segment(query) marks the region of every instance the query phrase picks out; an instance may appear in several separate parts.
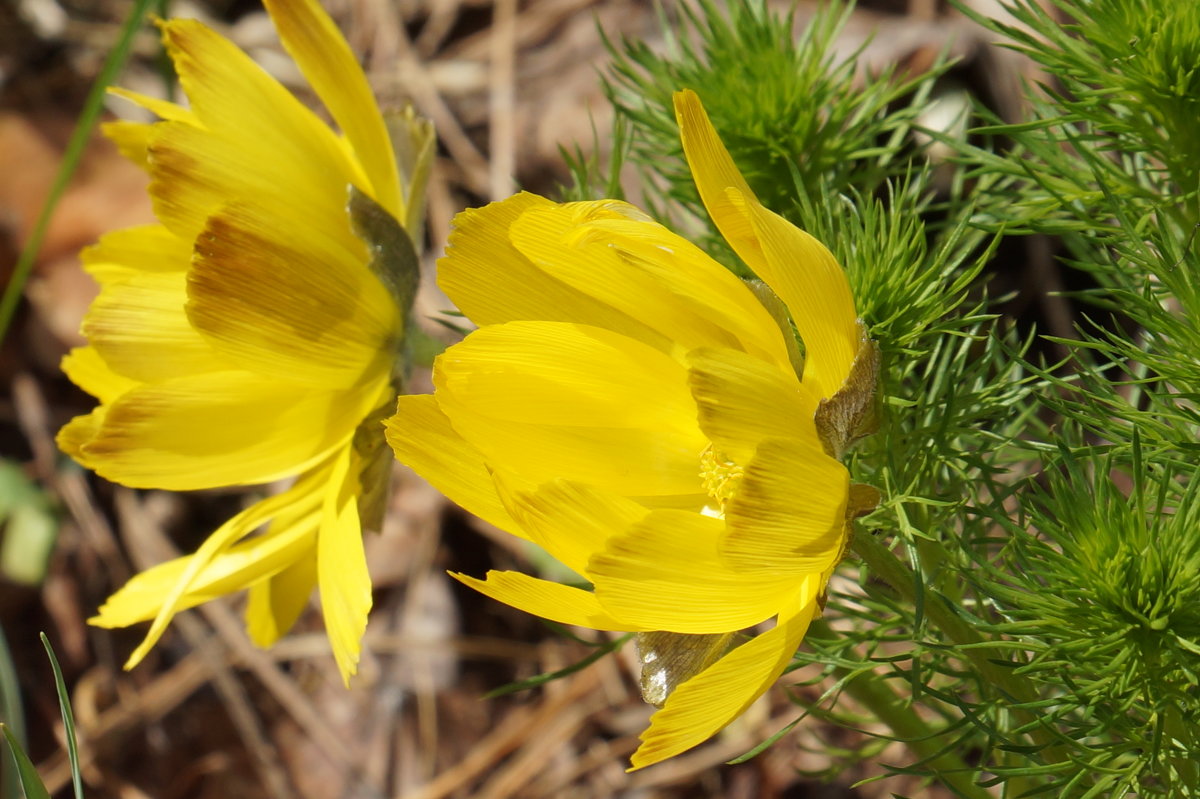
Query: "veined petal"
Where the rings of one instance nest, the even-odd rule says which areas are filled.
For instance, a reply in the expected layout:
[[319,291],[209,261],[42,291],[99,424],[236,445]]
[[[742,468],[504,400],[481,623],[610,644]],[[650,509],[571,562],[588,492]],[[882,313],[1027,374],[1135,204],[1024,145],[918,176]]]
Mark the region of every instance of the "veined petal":
[[84,447],[95,438],[102,426],[107,412],[107,407],[103,404],[98,406],[88,414],[76,416],[61,428],[56,435],[55,442],[58,447],[85,468],[95,470],[96,462],[86,454]]
[[285,509],[307,501],[312,494],[315,485],[320,483],[324,470],[318,470],[299,481],[287,491],[256,503],[232,518],[210,535],[189,559],[174,585],[163,598],[147,635],[125,663],[125,668],[130,669],[137,665],[161,637],[174,615],[180,611],[184,599],[196,578],[214,559],[261,525]]
[[184,273],[189,267],[192,254],[192,244],[174,234],[164,226],[155,224],[128,228],[108,233],[101,237],[97,244],[87,247],[81,253],[81,260],[86,271],[102,285],[147,272],[156,273]]
[[100,127],[103,135],[115,144],[120,154],[135,165],[145,171],[149,170],[148,157],[148,143],[151,136],[151,124],[131,121],[119,120],[110,122],[102,123]]
[[646,515],[647,509],[632,500],[610,494],[605,494],[585,486],[559,479],[543,484],[533,491],[506,491],[505,481],[497,480],[497,486],[511,511],[529,538],[566,566],[581,575],[587,574],[588,563],[594,554],[603,550],[610,537],[623,531]]
[[109,87],[105,90],[109,94],[120,97],[152,113],[163,120],[187,122],[193,124],[200,124],[192,110],[172,102],[119,87]]
[[453,420],[454,427],[483,453],[487,461],[503,472],[518,474],[535,484],[558,478],[594,485],[602,490],[630,497],[656,498],[698,494],[700,489],[698,470],[703,444],[694,436],[672,431],[596,427],[556,426],[503,422],[443,403],[443,407]]
[[350,448],[336,458],[325,492],[317,541],[317,572],[325,627],[337,665],[347,687],[351,676],[355,674],[361,650],[361,643],[372,602],[371,582],[367,567],[357,507],[357,483],[360,464],[353,463],[356,459]]
[[471,513],[508,532],[524,537],[521,527],[509,514],[493,486],[492,473],[482,454],[456,432],[432,395],[405,395],[398,398],[396,413],[385,422],[387,440],[399,460],[411,468],[448,498]]
[[698,191],[710,216],[722,235],[747,265],[757,273],[762,258],[752,225],[743,208],[736,206],[727,193],[727,189],[735,189],[743,197],[753,200],[755,196],[732,160],[712,125],[697,95],[691,89],[675,93],[674,106],[683,148]]
[[250,372],[219,372],[181,378],[128,391],[111,404],[95,436],[81,447],[84,458],[103,477],[129,486],[185,490],[229,485],[261,483],[296,474],[310,467],[351,436],[358,421],[365,416],[364,398],[374,399],[375,392],[332,392],[300,389],[270,381]]
[[400,193],[400,183],[394,153],[377,103],[364,74],[349,46],[328,15],[315,0],[265,0],[265,4],[285,47],[351,144],[371,185],[360,187],[366,190],[397,219],[405,220],[405,209]]
[[699,433],[694,421],[695,408],[687,387],[684,368],[670,357],[638,341],[601,328],[557,322],[513,322],[481,328],[440,355],[435,363],[434,383],[441,399],[502,421],[532,424],[680,430]]
[[210,217],[196,245],[196,254],[187,281],[187,316],[191,323],[238,365],[285,381],[330,389],[349,388],[359,383],[366,374],[376,376],[389,374],[402,329],[398,308],[379,280],[368,269],[365,245],[348,251],[288,218],[272,218],[252,206],[232,205]]
[[[323,238],[348,253],[362,252],[363,245],[354,237],[345,210],[349,188],[353,181],[350,172],[331,162],[314,161],[315,155],[305,154],[310,160],[299,164],[285,159],[282,153],[242,141],[240,135],[220,133],[181,122],[161,122],[154,125],[147,145],[151,178],[149,190],[156,215],[173,233],[190,242],[200,236],[209,217],[232,202],[251,205],[264,217],[291,221],[293,230],[311,239]],[[286,131],[275,131],[274,138],[290,136]],[[335,138],[332,145],[344,156]]]
[[[260,151],[276,150],[278,163],[287,163],[289,168],[334,166],[342,176],[358,168],[344,154],[337,142],[337,135],[310,110],[234,44],[198,21],[186,19],[171,19],[161,24],[163,42],[175,67],[191,108],[191,118],[179,121],[195,121],[211,131],[240,131],[239,136]],[[307,165],[294,163],[292,156],[308,156],[313,162]]]
[[317,583],[317,559],[314,536],[309,548],[297,557],[294,563],[277,573],[250,586],[245,611],[245,618],[248,636],[258,646],[264,648],[271,646],[290,630],[308,604],[309,599]]
[[106,281],[83,319],[82,331],[91,346],[114,372],[130,379],[151,383],[233,368],[190,323],[184,310],[187,297],[185,273],[179,272],[131,271],[125,279]]
[[458,432],[476,447],[494,467],[538,483],[562,477],[628,496],[695,494],[699,488],[698,462],[707,441],[696,426],[694,405],[684,383],[685,373],[678,363],[644,344],[599,328],[559,323],[515,322],[483,328],[440,355],[433,372],[440,404]]
[[813,386],[821,398],[831,396],[846,378],[857,347],[855,308],[845,274],[830,252],[820,242],[762,206],[736,168],[694,92],[687,90],[675,94],[675,107],[685,153],[704,204],[721,233],[750,268],[775,291],[788,308],[806,347],[805,383]]
[[358,164],[346,154],[333,131],[238,48],[197,21],[177,19],[162,24],[164,44],[173,60],[198,125],[186,121],[167,121],[157,124],[149,147],[153,179],[151,190],[159,219],[186,238],[195,238],[209,213],[232,198],[264,196],[288,203],[301,214],[292,218],[317,220],[338,218],[336,209],[345,204],[347,184],[370,186]]
[[[212,558],[190,581],[187,588],[180,598],[177,611],[192,607],[214,598],[238,591],[285,570],[304,558],[315,542],[316,518],[315,510],[311,508],[299,521],[283,527],[273,524],[271,529],[262,535],[244,540]],[[133,577],[120,589],[108,598],[89,623],[104,628],[122,627],[156,618],[166,599],[188,571],[196,555],[188,555],[159,564]]]
[[831,397],[841,388],[849,375],[860,341],[854,304],[844,272],[832,254],[821,242],[761,205],[752,196],[745,206],[762,249],[765,268],[756,272],[785,301],[805,347],[804,384],[823,398]]
[[[634,265],[601,233],[589,230],[588,222],[613,220],[659,230],[657,246],[673,248],[678,245],[664,228],[648,221],[629,221],[614,201],[604,201],[573,203],[528,210],[513,223],[509,235],[514,246],[538,268],[587,295],[635,319],[665,336],[685,350],[700,346],[737,347],[739,343],[736,336],[705,313],[707,309],[675,288],[687,280],[681,274],[673,285]],[[711,289],[727,288],[739,293],[749,293],[742,285],[727,287],[712,284]],[[698,281],[693,269],[692,282]]]
[[[244,615],[248,635],[257,646],[266,648],[271,645],[289,630],[307,605],[317,583],[317,533],[320,525],[323,494],[315,485],[313,490],[301,496],[302,500],[282,509],[272,521],[266,532],[266,536],[303,533],[303,548],[295,552],[289,565],[265,578],[252,583],[249,587]],[[318,467],[320,472],[329,473],[329,467]]]
[[720,561],[716,547],[725,527],[721,520],[698,513],[674,510],[656,510],[606,541],[605,548],[592,558],[585,573],[594,581],[597,599],[614,617],[654,630],[695,634],[731,632],[749,627],[779,613],[781,598],[796,587],[799,578],[789,574],[776,575],[746,574],[732,571]]
[[485,581],[451,572],[451,576],[466,585],[496,600],[521,610],[559,623],[609,631],[635,631],[643,628],[630,625],[609,615],[601,606],[591,592],[539,579],[518,572],[493,570],[488,572]]
[[75,347],[62,359],[60,367],[72,382],[104,404],[113,402],[121,395],[139,385],[138,381],[118,374],[110,367],[94,347],[90,346]]
[[642,743],[631,759],[632,771],[654,764],[692,748],[714,735],[741,714],[776,681],[790,662],[806,631],[816,608],[817,580],[815,576],[807,579],[801,589],[792,595],[774,628],[729,652],[715,664],[675,689],[662,708],[652,716],[650,726],[641,736]]
[[[119,120],[101,125],[103,134],[116,144],[121,154],[143,169],[148,171],[148,144],[152,133],[153,123],[147,123]],[[192,124],[199,124],[190,110],[171,102],[116,87],[110,87],[106,90],[109,94],[123,98],[165,120],[185,122]]]
[[659,224],[631,219],[595,219],[580,228],[578,235],[609,247],[629,266],[664,286],[676,300],[734,335],[744,351],[786,369],[790,364],[787,346],[774,319],[744,282],[693,244]]
[[665,351],[671,348],[670,341],[644,324],[551,276],[535,266],[514,246],[509,237],[511,226],[528,210],[554,208],[555,203],[534,194],[520,193],[505,200],[462,212],[456,216],[445,255],[438,263],[438,284],[459,309],[478,325],[483,326],[518,320],[542,320],[589,324],[625,334]]
[[702,349],[687,354],[689,384],[699,412],[698,418],[701,429],[723,453],[741,463],[748,462],[763,439],[769,437],[789,437],[812,443],[814,447],[820,448],[814,421],[818,401],[800,382],[790,368],[781,368],[735,350]]
[[726,534],[718,547],[725,562],[735,570],[781,574],[826,571],[840,557],[846,533],[846,507],[849,488],[849,474],[842,464],[824,453],[820,446],[799,440],[769,439],[761,444],[753,460],[748,464],[732,498],[725,508]]

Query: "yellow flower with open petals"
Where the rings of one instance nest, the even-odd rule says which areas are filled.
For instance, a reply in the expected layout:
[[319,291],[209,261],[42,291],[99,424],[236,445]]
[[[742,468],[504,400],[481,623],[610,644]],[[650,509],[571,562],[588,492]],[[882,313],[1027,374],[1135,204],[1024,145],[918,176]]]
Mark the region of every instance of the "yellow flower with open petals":
[[187,490],[295,479],[290,487],[247,508],[216,530],[194,554],[159,565],[133,578],[107,601],[91,623],[112,628],[152,619],[149,633],[125,665],[134,666],[157,641],[175,613],[220,595],[248,588],[247,625],[254,641],[265,647],[288,630],[319,585],[326,628],[343,678],[355,673],[372,593],[360,536],[363,526],[378,526],[387,471],[379,425],[394,399],[416,273],[415,255],[405,230],[419,226],[432,137],[430,126],[406,113],[386,122],[348,45],[315,0],[267,0],[282,41],[343,133],[338,134],[228,41],[195,20],[161,22],[163,39],[191,105],[185,107],[122,91],[114,92],[154,112],[159,122],[112,122],[105,130],[151,177],[150,191],[159,224],[110,233],[82,257],[102,289],[82,323],[88,344],[69,353],[62,366],[71,379],[99,400],[97,409],[66,424],[57,438],[63,450],[104,477],[129,486]]
[[[435,395],[401,397],[387,434],[397,456],[462,506],[500,527],[537,543],[593,584],[592,592],[507,571],[457,579],[498,600],[558,622],[608,630],[640,632],[644,696],[660,706],[631,761],[636,769],[673,756],[709,738],[745,710],[786,668],[819,606],[826,581],[844,551],[849,518],[874,502],[873,490],[853,486],[838,456],[870,427],[878,358],[858,319],[845,275],[825,246],[759,204],[719,140],[694,92],[676,96],[676,110],[688,163],[709,213],[736,252],[772,290],[750,287],[694,246],[626,203],[610,201],[558,204],[528,193],[460,215],[438,274],[441,287],[479,328],[440,356],[434,366]],[[738,632],[775,618],[775,627],[728,651]],[[801,358],[792,323],[804,342]]]

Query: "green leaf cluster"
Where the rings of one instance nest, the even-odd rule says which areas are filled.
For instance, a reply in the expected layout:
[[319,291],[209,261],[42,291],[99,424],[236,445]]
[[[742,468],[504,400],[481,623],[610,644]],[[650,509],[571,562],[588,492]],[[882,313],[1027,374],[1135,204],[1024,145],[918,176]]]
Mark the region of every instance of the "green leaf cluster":
[[1140,441],[1134,440],[1133,470],[1118,468],[1119,457],[1082,454],[1065,446],[1040,485],[1027,492],[1020,517],[997,520],[1011,532],[1000,553],[991,563],[981,564],[1002,622],[986,627],[988,633],[1018,645],[1027,659],[1013,674],[1036,687],[1038,715],[1062,738],[1064,756],[1085,768],[1060,770],[1052,786],[1062,795],[1185,795],[1200,784],[1200,710],[1194,694],[1200,675],[1200,485],[1191,469],[1184,484],[1172,473],[1142,459]]

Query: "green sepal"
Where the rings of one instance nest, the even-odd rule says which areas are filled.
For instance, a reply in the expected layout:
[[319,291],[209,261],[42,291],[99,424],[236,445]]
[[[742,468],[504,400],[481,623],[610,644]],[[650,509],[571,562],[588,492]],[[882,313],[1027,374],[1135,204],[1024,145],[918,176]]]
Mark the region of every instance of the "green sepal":
[[385,111],[383,115],[397,163],[405,205],[403,225],[413,241],[420,242],[422,235],[426,203],[426,187],[435,152],[436,136],[432,122],[418,115],[410,105],[401,110]]
[[[411,322],[411,311],[420,279],[420,262],[412,241],[405,229],[392,215],[370,196],[351,184],[347,209],[353,231],[370,249],[369,269],[380,281],[392,298],[404,323],[401,332],[401,340],[396,342],[397,350],[402,351],[405,341],[405,331]],[[398,374],[403,375],[403,368],[398,368]]]
[[805,360],[798,336],[790,318],[787,307],[774,291],[764,282],[758,279],[743,280],[746,285],[753,293],[763,307],[768,311],[783,335],[788,354],[789,360],[793,370],[798,376],[802,374]]
[[357,504],[361,527],[365,530],[380,531],[385,517],[391,470],[394,454],[387,444],[384,432],[384,421],[395,411],[393,402],[375,409],[356,428],[352,443],[354,453],[361,462],[358,478],[359,487]]
[[[394,348],[393,386],[397,394],[402,391],[408,368],[408,332],[411,326],[411,312],[420,279],[419,260],[411,238],[398,221],[372,198],[354,186],[350,186],[347,210],[354,233],[370,248],[368,267],[390,294],[403,321]],[[356,428],[353,440],[354,453],[360,460],[358,506],[360,521],[364,529],[380,530],[385,513],[392,454],[383,435],[383,421],[394,411],[392,400],[373,410]]]

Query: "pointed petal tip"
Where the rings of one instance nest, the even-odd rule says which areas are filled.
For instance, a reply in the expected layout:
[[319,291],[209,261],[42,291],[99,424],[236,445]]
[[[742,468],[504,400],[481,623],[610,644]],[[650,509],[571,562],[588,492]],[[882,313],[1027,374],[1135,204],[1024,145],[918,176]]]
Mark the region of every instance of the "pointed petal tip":
[[109,619],[105,617],[105,607],[103,604],[98,610],[96,614],[88,618],[86,622],[89,626],[98,627],[104,629],[114,629],[120,626]]
[[690,88],[684,88],[673,93],[673,104],[678,121],[682,124],[683,117],[688,114],[700,113],[704,113],[703,107],[696,92]]
[[357,654],[351,659],[338,658],[335,654],[335,658],[344,688],[350,689],[351,679],[357,675],[359,659]]
[[317,0],[266,0],[265,5],[284,46],[348,140],[371,185],[373,197],[397,219],[406,219],[405,207],[394,149],[380,109],[363,70],[349,44],[330,16]]

